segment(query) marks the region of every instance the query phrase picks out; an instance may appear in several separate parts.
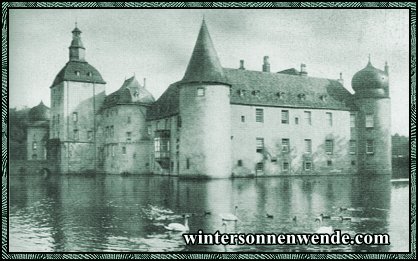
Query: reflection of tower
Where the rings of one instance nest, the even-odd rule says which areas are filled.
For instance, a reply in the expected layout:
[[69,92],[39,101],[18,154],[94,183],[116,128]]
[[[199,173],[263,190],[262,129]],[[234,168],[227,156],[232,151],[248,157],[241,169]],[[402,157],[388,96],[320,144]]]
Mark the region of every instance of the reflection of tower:
[[179,96],[180,100],[179,111],[184,128],[181,129],[180,136],[180,173],[186,175],[206,175],[213,178],[223,178],[230,177],[231,173],[231,150],[230,101],[229,97],[230,93],[230,85],[228,84],[204,20],[203,22],[194,49],[194,50],[185,74],[179,85]]
[[380,70],[372,66],[370,59],[367,66],[355,74],[352,80],[352,86],[355,92],[355,103],[359,111],[356,123],[358,134],[358,151],[359,173],[391,174],[391,109],[389,93],[388,74],[388,65],[385,66],[385,71]]
[[96,112],[105,97],[105,82],[98,71],[85,61],[85,49],[81,40],[81,32],[77,27],[72,31],[73,37],[69,50],[69,60],[62,70],[58,73],[51,87],[51,115],[50,128],[51,150],[57,151],[58,156],[57,161],[59,165],[58,169],[64,173],[95,169],[96,165],[96,151],[95,147],[96,139]]

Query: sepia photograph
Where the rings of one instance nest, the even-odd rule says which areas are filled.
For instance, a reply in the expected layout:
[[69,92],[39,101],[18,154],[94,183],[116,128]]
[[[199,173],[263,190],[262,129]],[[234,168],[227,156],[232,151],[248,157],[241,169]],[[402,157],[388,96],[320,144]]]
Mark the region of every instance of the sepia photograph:
[[411,204],[417,204],[410,193],[412,187],[410,144],[411,123],[410,98],[411,57],[410,48],[410,8],[369,8],[193,9],[89,8],[53,8],[9,7],[5,17],[3,5],[3,53],[3,95],[7,93],[8,107],[3,106],[3,161],[7,160],[7,168],[3,163],[3,216],[7,222],[2,228],[3,257],[24,253],[158,253],[163,254],[212,253],[295,254],[334,253],[339,254],[360,253],[364,254],[407,253],[416,251],[415,238],[411,233]]

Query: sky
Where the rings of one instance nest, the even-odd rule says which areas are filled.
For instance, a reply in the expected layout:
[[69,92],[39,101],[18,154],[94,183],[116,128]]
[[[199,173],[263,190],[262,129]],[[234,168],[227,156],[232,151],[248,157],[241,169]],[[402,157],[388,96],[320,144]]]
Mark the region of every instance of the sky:
[[77,21],[86,51],[86,60],[98,70],[106,82],[106,95],[119,89],[125,79],[135,75],[140,82],[146,77],[146,87],[157,99],[169,85],[181,79],[185,72],[204,16],[222,66],[229,68],[239,68],[239,60],[243,59],[247,70],[261,70],[264,55],[269,57],[272,73],[293,67],[300,70],[300,64],[305,62],[309,76],[333,79],[337,79],[342,71],[345,88],[352,92],[351,79],[354,74],[366,66],[370,54],[372,65],[383,70],[386,60],[390,66],[390,91],[392,107],[392,133],[409,136],[409,10],[395,9],[205,9],[11,9],[9,15],[9,107],[34,107],[42,101],[50,106],[50,87],[55,77],[68,60],[68,50],[72,37],[71,33]]

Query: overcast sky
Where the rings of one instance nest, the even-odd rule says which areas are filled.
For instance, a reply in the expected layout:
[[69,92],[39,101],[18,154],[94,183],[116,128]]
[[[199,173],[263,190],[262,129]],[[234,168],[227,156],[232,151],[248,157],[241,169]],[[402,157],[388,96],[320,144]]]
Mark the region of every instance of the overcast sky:
[[386,60],[390,65],[390,90],[392,105],[392,132],[408,136],[409,114],[409,10],[371,10],[281,9],[238,10],[228,9],[221,10],[139,9],[94,9],[90,10],[74,9],[11,9],[9,20],[9,59],[10,107],[36,106],[42,99],[48,107],[50,103],[49,89],[56,75],[68,60],[68,49],[76,20],[82,32],[82,40],[86,49],[86,60],[100,72],[107,83],[106,94],[112,93],[121,86],[125,78],[135,74],[139,81],[147,77],[147,88],[157,99],[169,85],[183,77],[195,43],[203,15],[223,67],[238,68],[240,59],[244,59],[246,70],[261,70],[263,56],[269,55],[272,72],[293,68],[299,69],[301,63],[305,63],[310,76],[337,79],[342,71],[346,89],[351,90],[351,79],[354,74],[366,66],[369,53],[373,66],[382,69]]

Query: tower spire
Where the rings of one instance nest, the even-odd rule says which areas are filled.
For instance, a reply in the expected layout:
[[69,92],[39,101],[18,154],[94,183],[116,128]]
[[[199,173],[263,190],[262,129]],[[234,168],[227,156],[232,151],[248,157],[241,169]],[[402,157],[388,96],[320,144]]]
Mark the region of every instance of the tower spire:
[[220,63],[218,57],[217,53],[215,49],[209,33],[204,19],[202,19],[202,23],[196,43],[190,60],[184,76],[181,82],[195,82],[218,83],[227,83],[227,81]]
[[70,61],[85,61],[85,48],[81,40],[81,31],[77,26],[77,20],[75,23],[75,27],[72,32],[73,37],[72,40],[71,44],[69,48],[69,55]]

